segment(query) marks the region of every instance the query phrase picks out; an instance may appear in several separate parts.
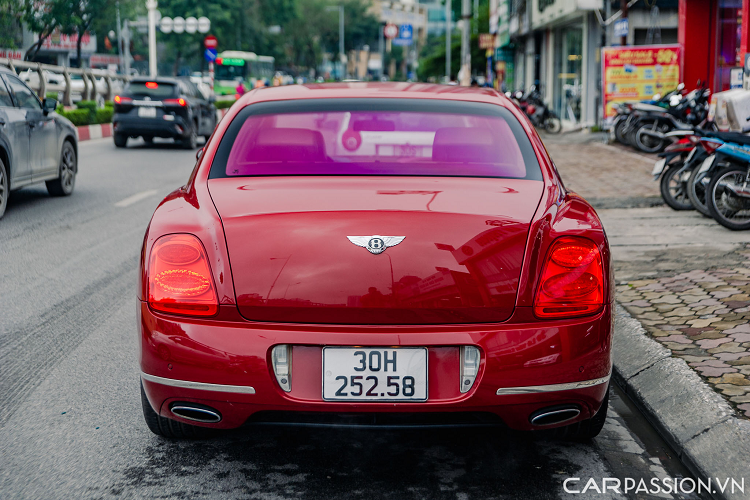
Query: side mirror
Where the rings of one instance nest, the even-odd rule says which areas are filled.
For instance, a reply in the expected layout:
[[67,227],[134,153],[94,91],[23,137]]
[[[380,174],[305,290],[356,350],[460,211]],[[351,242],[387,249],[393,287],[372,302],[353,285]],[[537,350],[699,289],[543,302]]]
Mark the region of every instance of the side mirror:
[[205,149],[205,145],[203,148],[198,149],[198,150],[196,153],[196,160],[199,161],[203,155]]
[[57,100],[53,98],[45,98],[43,101],[43,111],[45,115],[53,111],[57,108]]
[[661,99],[662,95],[658,93],[653,95],[652,100],[657,101]]

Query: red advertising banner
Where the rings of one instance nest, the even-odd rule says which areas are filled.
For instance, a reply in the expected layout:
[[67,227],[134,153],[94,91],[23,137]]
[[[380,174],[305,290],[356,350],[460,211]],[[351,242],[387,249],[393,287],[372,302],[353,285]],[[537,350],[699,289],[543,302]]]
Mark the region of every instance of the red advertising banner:
[[681,75],[681,45],[653,45],[647,46],[608,47],[602,48],[603,101],[605,122],[616,116],[613,107],[614,103],[630,101],[649,101],[656,93],[663,94],[672,90],[680,83]]

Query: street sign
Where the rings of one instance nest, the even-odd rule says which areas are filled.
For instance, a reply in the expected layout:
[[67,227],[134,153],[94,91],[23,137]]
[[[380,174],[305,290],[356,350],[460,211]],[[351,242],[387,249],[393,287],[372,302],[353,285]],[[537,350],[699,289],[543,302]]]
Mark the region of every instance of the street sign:
[[189,34],[194,34],[197,30],[198,24],[198,20],[194,17],[190,17],[186,18],[185,23],[185,31]]
[[628,18],[624,18],[626,19],[621,19],[614,22],[614,37],[627,37],[629,30],[629,25]]
[[159,26],[162,33],[168,34],[172,32],[173,28],[173,22],[172,18],[168,17],[163,17],[160,22],[160,26]]
[[479,33],[479,49],[493,49],[495,44],[494,38],[494,34],[488,33]]
[[204,47],[208,49],[216,49],[218,46],[218,42],[217,38],[213,35],[207,35],[204,39]]
[[206,33],[211,30],[210,29],[210,25],[211,25],[210,21],[207,17],[203,16],[199,18],[198,19],[198,32],[201,33]]
[[399,38],[406,40],[406,39],[411,40],[413,36],[413,29],[411,24],[402,24],[399,29]]
[[183,18],[179,16],[173,18],[173,29],[174,33],[180,34],[184,32],[185,28],[185,22],[184,18]]
[[393,39],[397,37],[399,33],[399,27],[394,24],[386,24],[383,29],[384,36],[389,39]]
[[399,27],[399,34],[398,38],[393,39],[392,43],[399,46],[408,46],[412,44],[413,34],[413,30],[412,25],[408,24],[404,24]]
[[204,52],[204,56],[205,60],[209,62],[213,62],[216,60],[217,56],[217,52],[216,48],[206,48]]

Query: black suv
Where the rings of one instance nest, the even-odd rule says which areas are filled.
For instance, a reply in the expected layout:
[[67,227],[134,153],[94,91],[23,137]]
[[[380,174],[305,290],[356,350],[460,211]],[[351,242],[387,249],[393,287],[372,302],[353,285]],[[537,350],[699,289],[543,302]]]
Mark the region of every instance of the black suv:
[[216,125],[216,112],[213,95],[206,99],[192,82],[177,78],[160,78],[137,78],[130,81],[122,93],[114,98],[115,113],[113,119],[113,132],[114,142],[117,147],[125,147],[129,137],[142,137],[147,143],[151,143],[154,137],[172,138],[180,142],[186,149],[195,149],[197,145],[197,136],[203,136],[208,140]]

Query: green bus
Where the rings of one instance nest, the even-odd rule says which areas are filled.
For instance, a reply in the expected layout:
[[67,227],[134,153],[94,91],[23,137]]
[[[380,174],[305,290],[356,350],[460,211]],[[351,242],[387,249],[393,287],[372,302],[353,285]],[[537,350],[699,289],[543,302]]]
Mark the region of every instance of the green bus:
[[267,56],[259,56],[252,52],[230,50],[219,53],[215,62],[214,93],[218,96],[236,95],[236,89],[239,82],[243,82],[248,90],[255,88],[257,80],[266,80],[271,81],[275,72],[275,57]]

